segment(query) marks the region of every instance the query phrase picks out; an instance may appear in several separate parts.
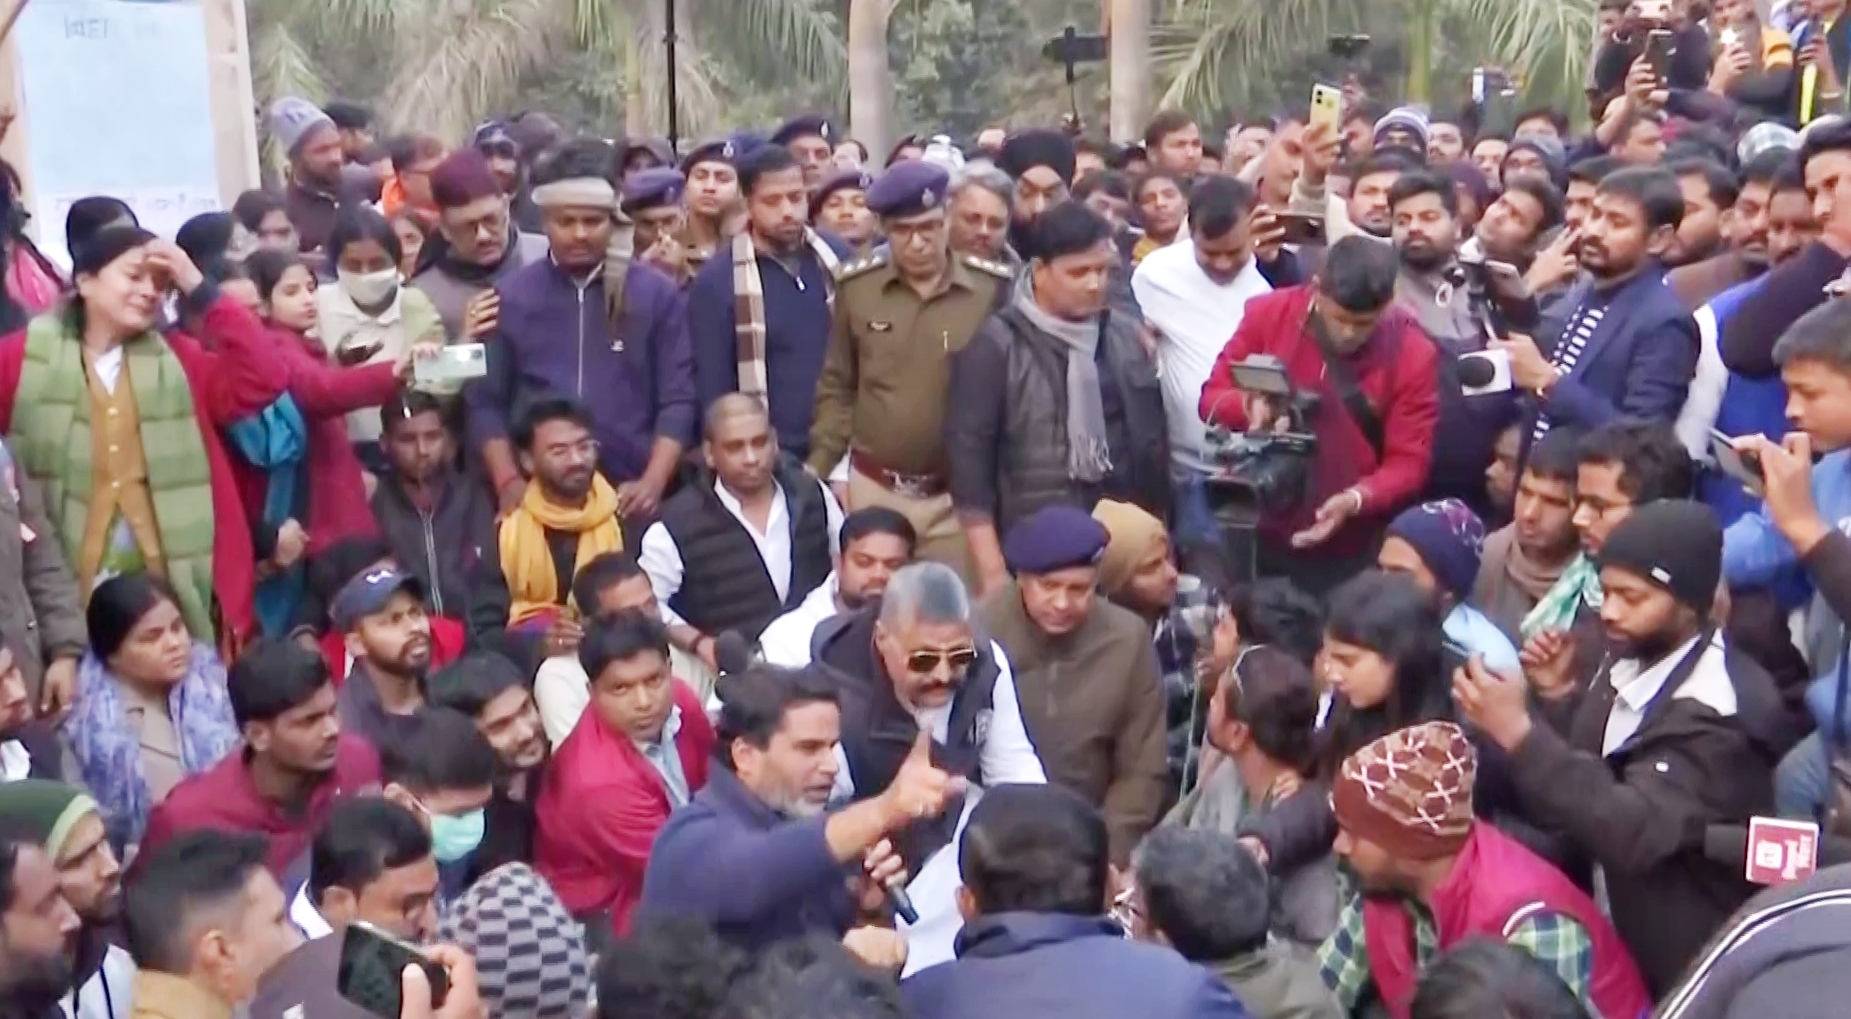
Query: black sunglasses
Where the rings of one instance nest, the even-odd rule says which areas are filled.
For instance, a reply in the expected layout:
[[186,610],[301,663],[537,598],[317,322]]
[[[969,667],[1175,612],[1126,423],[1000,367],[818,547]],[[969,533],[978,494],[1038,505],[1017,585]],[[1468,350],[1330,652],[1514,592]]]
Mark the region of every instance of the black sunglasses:
[[935,671],[941,663],[947,663],[954,672],[961,672],[969,668],[977,659],[977,650],[973,647],[965,647],[944,651],[919,650],[909,653],[906,660],[907,670],[916,675],[927,675]]

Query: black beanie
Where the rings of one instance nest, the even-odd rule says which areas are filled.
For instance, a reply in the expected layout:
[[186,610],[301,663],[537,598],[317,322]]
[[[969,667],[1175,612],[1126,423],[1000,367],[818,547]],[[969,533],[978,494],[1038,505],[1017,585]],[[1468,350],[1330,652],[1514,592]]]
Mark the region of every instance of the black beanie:
[[121,225],[105,227],[71,250],[73,276],[94,275],[127,252],[155,240],[155,235],[136,226]]
[[1074,176],[1076,163],[1076,150],[1072,139],[1060,131],[1048,129],[1029,129],[1010,135],[1005,141],[996,164],[1013,178],[1019,178],[1029,170],[1039,166],[1049,167],[1064,183],[1071,185]]
[[1600,567],[1617,567],[1633,572],[1667,590],[1679,601],[1706,615],[1713,605],[1721,574],[1723,529],[1707,505],[1687,500],[1661,500],[1639,507],[1613,531],[1604,544],[1599,556]]

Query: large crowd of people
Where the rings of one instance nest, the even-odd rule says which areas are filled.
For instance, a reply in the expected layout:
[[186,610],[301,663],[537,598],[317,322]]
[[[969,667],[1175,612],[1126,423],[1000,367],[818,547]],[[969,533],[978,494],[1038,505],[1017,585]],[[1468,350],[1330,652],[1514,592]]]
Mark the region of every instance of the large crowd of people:
[[[364,106],[280,98],[266,112],[287,176],[161,238],[108,194],[71,204],[62,265],[7,216],[0,326],[0,1015],[8,1019],[337,1019],[377,1014],[342,993],[356,924],[426,947],[448,993],[414,965],[400,988],[404,1019],[1618,1019],[1839,1014],[1851,947],[1851,769],[1846,619],[1851,609],[1851,23],[1843,0],[1602,0],[1584,111],[1478,102],[1458,114],[1383,103],[1350,81],[1340,107],[1228,112],[1226,125],[1164,109],[1133,145],[1004,118],[966,143],[917,135],[874,155],[815,114],[690,145],[574,134],[541,112],[485,123],[466,139],[376,135]],[[1802,823],[1792,844],[1760,841],[1758,818]]]

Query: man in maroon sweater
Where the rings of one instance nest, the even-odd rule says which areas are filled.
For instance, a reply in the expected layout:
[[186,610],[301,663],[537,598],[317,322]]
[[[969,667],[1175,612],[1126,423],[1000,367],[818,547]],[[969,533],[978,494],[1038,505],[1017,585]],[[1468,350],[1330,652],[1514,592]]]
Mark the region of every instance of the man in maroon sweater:
[[152,812],[140,850],[143,854],[180,832],[205,828],[258,833],[270,840],[265,865],[280,880],[297,868],[313,837],[338,799],[379,789],[379,762],[375,750],[360,738],[342,735],[329,669],[321,655],[292,641],[259,641],[228,670],[227,684],[234,715],[243,735],[243,745],[212,768],[183,780]]
[[[1332,245],[1317,281],[1254,298],[1203,387],[1198,409],[1205,422],[1241,432],[1272,429],[1306,431],[1317,437],[1300,498],[1261,509],[1256,565],[1259,575],[1284,575],[1318,595],[1370,564],[1387,521],[1416,498],[1428,479],[1438,411],[1436,350],[1415,320],[1393,305],[1398,264],[1393,247],[1357,236]],[[1292,416],[1281,398],[1240,390],[1231,368],[1254,354],[1278,358],[1294,391],[1317,396],[1315,409]],[[1334,376],[1346,373],[1353,382],[1340,387]]]

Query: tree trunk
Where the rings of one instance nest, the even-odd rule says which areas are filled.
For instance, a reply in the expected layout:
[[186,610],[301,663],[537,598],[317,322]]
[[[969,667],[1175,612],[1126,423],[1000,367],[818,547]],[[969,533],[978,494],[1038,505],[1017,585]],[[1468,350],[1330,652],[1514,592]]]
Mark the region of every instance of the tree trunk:
[[1417,104],[1430,102],[1432,63],[1435,42],[1436,16],[1436,0],[1414,0],[1411,6],[1408,42],[1408,71],[1406,89],[1407,102]]
[[1140,139],[1148,114],[1148,92],[1151,69],[1149,48],[1150,0],[1105,0],[1108,4],[1110,33],[1109,54],[1109,129],[1112,140],[1123,143]]
[[894,4],[892,0],[850,0],[848,11],[847,46],[851,136],[862,142],[876,161],[883,158],[891,143],[891,115],[893,96],[893,81],[888,59],[888,28]]

